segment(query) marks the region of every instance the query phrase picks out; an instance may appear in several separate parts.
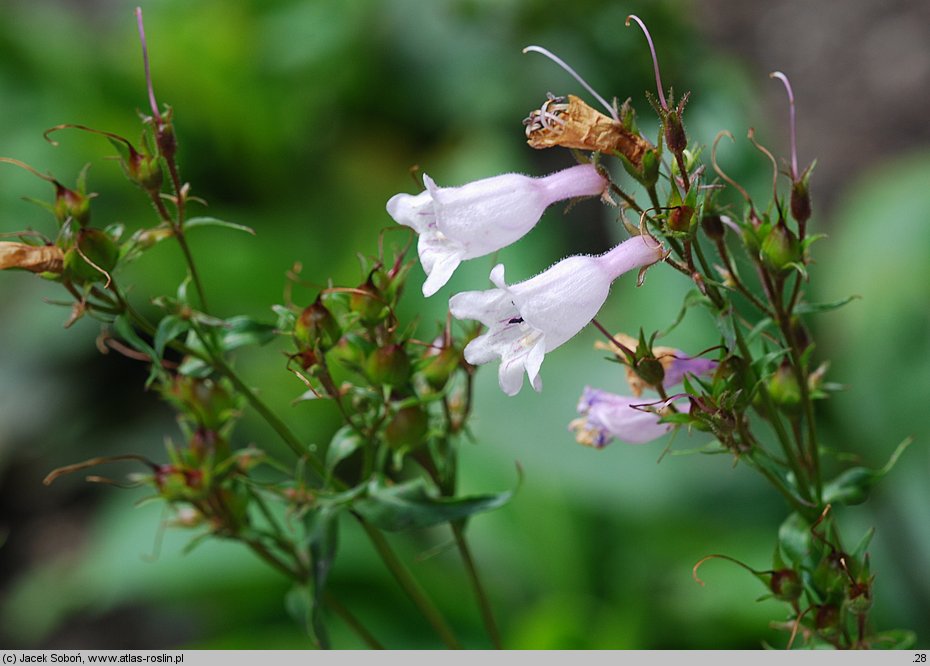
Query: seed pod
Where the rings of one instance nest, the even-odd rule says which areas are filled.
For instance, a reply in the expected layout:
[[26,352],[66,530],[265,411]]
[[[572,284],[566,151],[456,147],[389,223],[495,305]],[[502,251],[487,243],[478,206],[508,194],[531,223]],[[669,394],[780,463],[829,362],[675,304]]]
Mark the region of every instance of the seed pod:
[[789,363],[782,363],[769,380],[767,388],[772,400],[784,411],[790,413],[796,412],[801,402],[801,394],[800,387],[794,372]]
[[349,307],[351,311],[357,313],[363,325],[372,326],[379,324],[386,318],[388,311],[380,292],[370,278],[350,294]]
[[762,243],[760,253],[763,263],[771,270],[779,272],[786,270],[790,264],[797,262],[800,258],[797,239],[783,221],[779,221],[771,230]]

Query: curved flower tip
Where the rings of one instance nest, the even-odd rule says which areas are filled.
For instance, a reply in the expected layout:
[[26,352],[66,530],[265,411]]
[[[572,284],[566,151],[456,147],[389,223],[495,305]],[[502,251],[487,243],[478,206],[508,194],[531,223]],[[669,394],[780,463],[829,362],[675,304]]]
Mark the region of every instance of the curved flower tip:
[[412,228],[419,235],[418,253],[427,278],[422,290],[425,296],[431,296],[445,284],[461,261],[490,254],[517,241],[536,225],[547,207],[553,203],[575,197],[600,195],[607,189],[607,181],[591,163],[576,166],[539,178],[511,173],[475,181],[459,187],[440,188],[429,176],[423,176],[427,190],[416,195],[396,194],[387,203],[387,211],[396,222]]
[[640,236],[622,243],[607,253],[597,256],[575,256],[564,259],[539,275],[520,283],[508,286],[505,281],[504,265],[498,264],[489,275],[495,289],[458,293],[449,302],[451,314],[456,318],[478,320],[487,327],[487,331],[470,342],[464,350],[465,359],[476,366],[500,358],[499,380],[501,388],[507,395],[515,395],[522,389],[524,371],[535,390],[540,391],[542,384],[539,372],[545,354],[571,339],[594,318],[607,298],[612,282],[624,272],[652,264],[661,258],[663,248]]
[[[671,425],[659,422],[661,415],[657,413],[638,409],[643,404],[641,399],[619,395],[586,386],[577,406],[580,417],[569,424],[569,430],[574,431],[578,443],[596,448],[603,448],[614,439],[631,444],[645,444],[662,436],[670,430]],[[691,407],[689,402],[682,406],[685,412]]]

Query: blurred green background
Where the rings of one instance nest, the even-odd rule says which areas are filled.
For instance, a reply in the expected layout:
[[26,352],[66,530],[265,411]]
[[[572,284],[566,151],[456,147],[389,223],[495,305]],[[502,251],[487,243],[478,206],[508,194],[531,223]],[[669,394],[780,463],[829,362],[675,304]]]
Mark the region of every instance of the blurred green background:
[[[779,155],[787,146],[783,92],[766,74],[780,68],[793,78],[798,98],[801,161],[819,158],[813,186],[817,228],[831,237],[817,245],[810,298],[831,301],[855,292],[863,299],[814,321],[821,359],[831,359],[830,378],[850,388],[822,408],[823,441],[852,450],[877,467],[908,434],[917,440],[868,505],[840,512],[849,543],[874,526],[875,626],[914,628],[920,647],[930,646],[930,421],[930,129],[915,113],[930,90],[930,22],[924,2],[769,3],[693,2],[322,0],[160,1],[143,3],[156,95],[175,108],[183,174],[215,216],[254,227],[256,238],[209,228],[190,238],[215,311],[273,319],[269,305],[282,302],[286,271],[298,261],[309,283],[362,281],[355,253],[375,253],[379,229],[391,225],[383,204],[394,192],[415,190],[407,170],[415,163],[444,186],[512,170],[541,175],[572,164],[569,153],[528,149],[520,122],[549,92],[583,92],[563,71],[521,48],[533,42],[557,51],[606,96],[631,97],[645,127],[651,127],[643,92],[654,87],[642,33],[622,26],[627,13],[638,13],[654,32],[666,85],[693,92],[686,120],[691,139],[708,145],[722,128],[738,137],[719,151],[727,170],[762,198],[770,184],[769,165],[742,140],[749,125]],[[519,461],[526,479],[511,505],[473,520],[468,532],[510,648],[750,648],[785,639],[767,626],[784,612],[747,573],[721,561],[703,567],[704,588],[691,579],[691,566],[708,553],[725,553],[764,570],[786,507],[752,472],[721,457],[670,456],[656,464],[665,443],[593,451],[577,445],[566,428],[584,384],[623,392],[623,378],[593,347],[595,332],[586,331],[545,360],[543,394],[500,395],[494,368],[480,372],[472,442],[462,445],[463,490],[488,492],[513,486]],[[144,367],[94,348],[97,325],[86,320],[65,331],[66,310],[41,303],[62,295],[30,274],[0,274],[0,645],[21,648],[270,648],[307,646],[283,610],[285,582],[237,546],[211,542],[183,556],[187,533],[158,530],[164,516],[156,505],[134,508],[140,493],[87,485],[75,476],[45,488],[40,481],[50,469],[98,454],[139,452],[160,460],[165,436],[177,432],[169,410],[143,389]],[[126,183],[104,139],[62,132],[57,149],[41,139],[45,128],[72,121],[138,138],[138,110],[147,106],[132,3],[113,0],[5,0],[0,6],[0,153],[51,171],[67,185],[88,161],[96,222],[122,221],[131,229],[155,221],[139,192]],[[346,525],[332,583],[345,603],[391,647],[436,647],[435,640],[359,534]],[[588,201],[563,214],[556,206],[532,234],[502,254],[510,281],[522,280],[569,253],[601,251],[622,236],[609,210]],[[408,534],[392,540],[471,648],[487,646],[460,564],[449,549],[423,558],[443,534]],[[617,285],[600,319],[615,330],[663,329],[677,313],[686,285],[671,271],[653,270],[640,290],[628,279]],[[0,233],[31,227],[51,233],[55,222],[21,196],[49,198],[49,186],[6,165],[0,172]],[[303,390],[284,369],[283,345],[247,353],[239,364],[272,404],[286,405]],[[177,249],[166,242],[123,276],[139,299],[173,289],[184,273]],[[439,297],[420,298],[418,268],[403,306],[427,326],[444,317],[447,295],[483,284],[492,262],[480,259],[463,266]],[[283,414],[310,442],[326,442],[339,421],[328,405],[301,403]],[[694,352],[716,343],[712,323],[695,311],[667,342]],[[238,439],[277,451],[272,433],[257,419],[246,418]],[[356,639],[334,620],[335,645],[355,648]]]

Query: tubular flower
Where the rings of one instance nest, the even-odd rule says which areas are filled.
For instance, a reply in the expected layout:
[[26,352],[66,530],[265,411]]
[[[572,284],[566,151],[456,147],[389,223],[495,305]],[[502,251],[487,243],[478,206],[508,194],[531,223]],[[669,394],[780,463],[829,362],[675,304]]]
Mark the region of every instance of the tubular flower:
[[428,277],[423,286],[423,294],[430,297],[445,284],[461,261],[487,255],[511,244],[526,234],[536,225],[546,208],[553,203],[575,197],[601,195],[607,189],[607,181],[592,164],[582,164],[539,178],[512,173],[479,180],[457,187],[442,188],[424,174],[426,190],[417,195],[397,194],[387,202],[387,211],[398,223],[412,228],[419,234],[418,251],[421,263]]
[[[611,393],[589,387],[585,387],[577,407],[580,417],[569,424],[569,430],[574,432],[579,443],[599,449],[603,448],[615,438],[630,444],[642,444],[650,442],[660,437],[670,430],[671,424],[660,423],[661,409],[656,412],[639,409],[643,404],[641,399]],[[682,407],[686,412],[690,407],[690,403],[685,403]]]
[[605,302],[612,282],[628,270],[649,266],[664,257],[663,247],[647,235],[627,240],[606,253],[596,256],[574,256],[564,259],[542,273],[524,282],[508,286],[504,279],[504,265],[498,264],[489,275],[496,289],[458,293],[449,300],[451,314],[458,319],[477,319],[489,329],[470,342],[464,350],[465,359],[471,364],[478,365],[500,358],[499,380],[501,388],[507,395],[516,395],[522,387],[524,370],[535,390],[540,391],[542,385],[539,372],[545,354],[570,339],[592,320]]

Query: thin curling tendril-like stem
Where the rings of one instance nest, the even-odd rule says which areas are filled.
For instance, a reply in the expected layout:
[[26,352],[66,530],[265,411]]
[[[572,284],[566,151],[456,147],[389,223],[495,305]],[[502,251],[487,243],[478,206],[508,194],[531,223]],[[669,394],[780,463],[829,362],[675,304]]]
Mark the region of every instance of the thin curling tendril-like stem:
[[613,120],[619,122],[619,117],[615,108],[611,105],[600,95],[571,67],[560,58],[545,48],[536,45],[532,45],[524,48],[522,52],[525,54],[529,52],[536,52],[541,54],[553,61],[561,67],[574,78],[591,94],[607,109]]
[[636,15],[631,14],[627,16],[625,24],[628,28],[631,20],[635,21],[645,34],[650,51],[654,66],[654,70],[659,100],[663,110],[668,110],[668,105],[664,94],[657,57],[653,41],[649,32],[643,21]]
[[794,96],[792,87],[788,78],[785,74],[779,71],[770,73],[770,78],[776,78],[782,81],[787,93],[789,105],[789,127],[790,139],[791,161],[791,175],[793,181],[797,181],[799,177],[797,154],[796,131],[796,117]]

